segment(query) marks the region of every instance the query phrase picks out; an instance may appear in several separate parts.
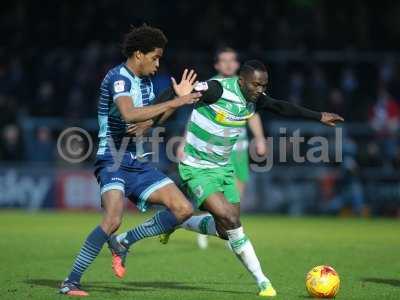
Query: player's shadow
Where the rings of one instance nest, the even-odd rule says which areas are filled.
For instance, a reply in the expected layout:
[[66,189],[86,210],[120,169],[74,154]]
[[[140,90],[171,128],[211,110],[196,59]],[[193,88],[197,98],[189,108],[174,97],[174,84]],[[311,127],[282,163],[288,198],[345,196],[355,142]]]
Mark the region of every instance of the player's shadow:
[[367,283],[371,283],[384,284],[393,286],[398,287],[400,287],[400,280],[398,279],[379,278],[378,278],[364,278],[360,281]]
[[165,281],[167,282],[161,281],[133,281],[129,282],[122,282],[122,284],[135,287],[142,288],[160,289],[161,290],[166,289],[177,290],[196,291],[224,293],[239,294],[246,294],[248,295],[252,293],[237,290],[232,290],[214,289],[209,287],[199,286],[194,286],[190,284],[192,283],[186,282],[171,282]]
[[[94,291],[106,292],[110,292],[121,291],[121,287],[110,286],[110,282],[85,282],[84,284],[85,288],[87,288]],[[56,290],[59,288],[61,282],[60,280],[48,279],[30,279],[23,282],[32,286],[40,286],[49,287]],[[124,290],[133,291],[131,292],[139,291],[143,291],[143,289],[127,288],[124,287]]]
[[[118,285],[124,285],[123,289],[122,287],[115,286],[115,283],[107,282],[85,282],[83,286],[89,290],[109,293],[122,290],[131,292],[163,290],[164,289],[187,291],[200,291],[221,293],[240,294],[246,294],[248,295],[252,293],[236,290],[232,290],[214,289],[207,287],[198,286],[194,286],[187,282],[149,281],[133,281],[129,282],[123,281],[118,283]],[[60,284],[61,280],[47,279],[30,279],[23,282],[27,284],[33,286],[40,286],[49,287],[53,289],[57,290]]]

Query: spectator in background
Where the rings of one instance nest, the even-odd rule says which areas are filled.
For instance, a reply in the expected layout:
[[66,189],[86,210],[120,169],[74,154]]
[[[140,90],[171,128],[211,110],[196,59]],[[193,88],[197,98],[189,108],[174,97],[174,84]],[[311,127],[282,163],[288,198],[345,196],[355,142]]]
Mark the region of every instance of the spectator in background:
[[2,141],[0,149],[0,154],[1,160],[10,161],[21,161],[23,158],[23,148],[19,129],[14,123],[9,125],[5,126],[3,130],[1,135]]
[[54,140],[53,140],[51,132],[49,128],[45,126],[42,126],[37,129],[36,133],[36,137],[33,141],[34,144],[30,146],[27,150],[27,155],[29,160],[35,162],[53,162],[55,157],[55,153],[56,149]]
[[382,154],[379,147],[377,143],[373,142],[367,143],[365,157],[363,160],[363,166],[368,167],[373,167],[377,168],[382,167],[384,162],[384,157],[383,159]]
[[354,73],[354,70],[351,68],[347,68],[343,70],[340,82],[341,88],[345,94],[351,96],[355,93],[359,86],[359,82]]
[[33,104],[32,110],[33,114],[39,116],[50,116],[55,113],[54,112],[53,105],[58,101],[54,101],[55,99],[55,92],[54,83],[48,80],[46,80],[41,82],[37,90],[36,100],[34,106]]
[[400,169],[400,145],[398,145],[395,153],[395,156],[392,162],[392,165],[394,169],[395,170],[399,171]]
[[84,110],[88,108],[88,105],[85,105],[83,90],[78,85],[74,85],[74,86],[69,93],[67,100],[66,108],[64,112],[64,116],[67,118],[72,119],[77,119],[81,118],[86,115]]
[[0,118],[0,130],[8,124],[11,124],[16,122],[17,112],[20,107],[18,107],[17,100],[13,97],[3,94],[0,93],[0,113],[1,111]]
[[303,74],[302,73],[298,71],[294,71],[290,76],[289,83],[289,94],[288,99],[293,103],[301,105],[303,104],[304,94],[305,83]]
[[399,128],[400,122],[400,106],[389,93],[385,87],[381,86],[378,91],[378,98],[376,103],[370,108],[369,117],[369,122],[371,126],[374,130],[376,134],[378,140],[381,146],[384,155],[391,160],[395,157],[395,153],[397,148],[397,136]]
[[329,101],[328,105],[329,111],[331,111],[345,117],[346,119],[346,109],[344,97],[340,89],[336,88],[330,91],[329,98],[328,102]]
[[379,80],[385,84],[386,85],[390,84],[394,77],[395,73],[395,66],[392,59],[390,58],[389,58],[378,67],[379,69]]
[[310,93],[309,91],[310,96],[306,97],[307,104],[314,109],[319,110],[323,110],[325,99],[327,99],[329,91],[329,87],[328,83],[326,79],[326,75],[322,68],[318,66],[315,66],[312,71],[309,88],[310,88]]
[[349,113],[344,115],[346,119],[351,118],[357,119],[357,116],[364,115],[365,117],[365,108],[361,105],[357,105],[357,100],[361,98],[359,94],[360,90],[359,89],[360,84],[354,69],[350,67],[345,67],[342,71],[340,79],[340,89],[344,99],[343,110]]
[[354,140],[348,136],[344,138],[343,149],[343,162],[340,166],[340,172],[335,186],[336,186],[337,193],[332,200],[326,203],[322,208],[323,212],[334,213],[338,213],[349,207],[354,215],[360,216],[363,212],[365,200],[363,188],[359,171],[359,166],[356,160],[356,156],[358,152],[358,146]]

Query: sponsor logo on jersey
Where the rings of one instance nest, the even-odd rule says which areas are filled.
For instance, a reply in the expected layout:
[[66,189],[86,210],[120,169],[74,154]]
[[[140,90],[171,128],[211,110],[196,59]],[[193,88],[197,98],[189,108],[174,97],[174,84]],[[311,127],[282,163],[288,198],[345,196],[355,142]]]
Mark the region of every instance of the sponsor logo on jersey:
[[125,87],[125,82],[123,80],[119,80],[114,82],[114,90],[116,93],[123,92]]

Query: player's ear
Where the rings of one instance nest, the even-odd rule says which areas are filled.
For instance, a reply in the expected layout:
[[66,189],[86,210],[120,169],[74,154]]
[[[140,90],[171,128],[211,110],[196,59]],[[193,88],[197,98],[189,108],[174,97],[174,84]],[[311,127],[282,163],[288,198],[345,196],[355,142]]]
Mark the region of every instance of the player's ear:
[[239,83],[242,87],[244,83],[244,81],[243,75],[241,75],[240,73],[238,80]]
[[143,53],[142,52],[137,50],[138,51],[133,52],[135,53],[133,54],[136,59],[140,60],[142,57]]

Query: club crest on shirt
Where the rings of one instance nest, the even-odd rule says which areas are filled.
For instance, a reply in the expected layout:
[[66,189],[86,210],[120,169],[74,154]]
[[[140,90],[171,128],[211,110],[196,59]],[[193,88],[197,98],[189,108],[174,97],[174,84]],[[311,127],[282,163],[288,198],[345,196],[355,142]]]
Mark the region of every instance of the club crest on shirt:
[[123,80],[119,80],[114,82],[114,90],[116,93],[123,92],[125,87],[125,82]]
[[197,186],[194,190],[194,194],[195,192],[196,197],[200,198],[203,194],[204,193],[203,189],[201,185]]

